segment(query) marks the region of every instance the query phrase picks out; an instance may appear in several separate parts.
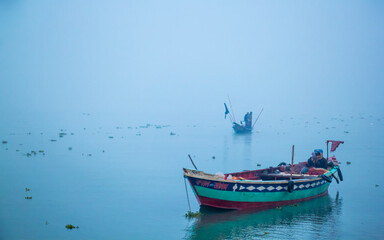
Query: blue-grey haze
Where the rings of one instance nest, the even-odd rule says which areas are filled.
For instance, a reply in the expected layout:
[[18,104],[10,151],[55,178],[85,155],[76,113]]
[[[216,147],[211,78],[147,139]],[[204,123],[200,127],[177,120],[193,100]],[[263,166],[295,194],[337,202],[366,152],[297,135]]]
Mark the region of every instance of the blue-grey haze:
[[[334,239],[383,238],[380,222],[384,210],[377,200],[383,198],[384,182],[376,165],[383,161],[384,87],[384,2],[375,0],[369,1],[173,1],[127,0],[97,1],[0,0],[0,239],[252,239],[269,232],[266,237],[300,239],[315,236],[324,240],[329,236],[315,228],[321,223]],[[199,220],[186,220],[183,215],[188,210],[181,167],[191,167],[186,155],[191,152],[198,167],[209,172],[232,171],[255,168],[257,162],[267,167],[289,160],[291,145],[295,144],[297,161],[305,160],[314,148],[323,147],[326,139],[346,140],[336,154],[342,165],[346,180],[341,185],[331,184],[329,197],[301,205],[296,210],[271,211],[241,215],[209,215]],[[253,134],[248,136],[233,136],[230,121],[224,119],[224,104],[230,95],[235,116],[239,121],[245,112],[264,110]],[[63,227],[69,223],[80,225],[79,229],[68,231]],[[193,210],[199,210],[191,190],[190,197]],[[313,205],[323,206],[331,221],[318,209],[313,209]]]

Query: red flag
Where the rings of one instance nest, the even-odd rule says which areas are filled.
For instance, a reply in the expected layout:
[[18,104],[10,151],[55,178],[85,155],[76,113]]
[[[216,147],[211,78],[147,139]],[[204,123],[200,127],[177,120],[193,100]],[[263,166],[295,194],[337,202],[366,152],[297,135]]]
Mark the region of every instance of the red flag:
[[331,140],[327,140],[327,146],[329,142],[333,143],[331,145],[331,150],[329,151],[334,152],[339,145],[344,143],[344,141],[337,141]]

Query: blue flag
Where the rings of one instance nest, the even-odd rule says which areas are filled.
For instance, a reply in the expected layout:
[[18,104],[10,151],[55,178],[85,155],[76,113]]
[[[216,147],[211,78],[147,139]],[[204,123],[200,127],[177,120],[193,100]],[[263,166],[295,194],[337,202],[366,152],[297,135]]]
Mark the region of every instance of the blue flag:
[[225,115],[225,120],[228,113],[229,115],[229,111],[226,104],[224,102],[225,110],[226,108]]

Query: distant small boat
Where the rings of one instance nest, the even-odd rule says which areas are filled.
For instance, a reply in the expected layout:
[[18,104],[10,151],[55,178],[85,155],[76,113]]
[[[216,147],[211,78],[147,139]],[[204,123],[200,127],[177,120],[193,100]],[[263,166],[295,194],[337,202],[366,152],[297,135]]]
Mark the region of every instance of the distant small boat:
[[[292,173],[286,170],[287,168],[283,166],[273,167],[264,169],[222,174],[211,174],[196,170],[184,169],[184,177],[187,178],[200,205],[224,209],[265,209],[289,205],[319,197],[327,194],[329,186],[333,178],[339,181],[335,175],[337,172],[341,181],[342,179],[341,171],[334,156],[330,159],[336,165],[330,170],[312,168],[305,174],[295,171]],[[301,169],[307,163],[305,162],[292,165],[294,170]]]
[[233,127],[232,127],[236,133],[251,133],[252,129],[253,129],[252,124],[252,112],[247,112],[245,116],[244,117],[244,125],[241,121],[240,124],[233,122]]
[[244,120],[239,123],[237,123],[235,119],[233,114],[230,113],[226,104],[225,102],[224,104],[226,110],[225,113],[225,119],[228,114],[229,114],[229,117],[233,125],[232,128],[234,129],[235,133],[241,134],[246,133],[251,133],[255,124],[260,116],[263,110],[263,108],[256,119],[254,123],[252,123],[252,112],[247,112],[244,117]]

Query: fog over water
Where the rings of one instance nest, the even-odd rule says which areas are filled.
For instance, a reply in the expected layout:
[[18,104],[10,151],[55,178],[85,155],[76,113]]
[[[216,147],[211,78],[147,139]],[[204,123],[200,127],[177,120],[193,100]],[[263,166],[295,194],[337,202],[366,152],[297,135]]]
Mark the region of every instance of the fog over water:
[[[269,239],[299,239],[315,237],[321,239],[378,239],[384,236],[379,219],[383,219],[384,205],[374,199],[382,199],[384,182],[380,168],[373,167],[381,164],[384,157],[382,153],[384,126],[384,2],[378,1],[156,1],[149,0],[133,1],[114,0],[105,1],[0,0],[0,197],[0,239],[249,239],[263,236],[267,231]],[[324,148],[326,139],[345,140],[336,153],[346,180],[338,185],[332,182],[328,196],[294,207],[257,213],[208,214],[200,219],[189,220],[183,217],[188,208],[182,175],[182,167],[193,168],[186,155],[191,154],[199,169],[209,172],[230,172],[275,166],[282,161],[290,161],[292,144],[295,144],[295,161],[307,160],[314,148]],[[241,121],[246,112],[252,111],[255,119],[260,110],[264,110],[251,135],[234,135],[229,119],[224,119],[224,101],[229,105],[229,95],[236,120]],[[192,211],[199,211],[198,203],[189,188]],[[79,225],[80,229],[66,230],[65,224]],[[317,225],[322,225],[325,231],[318,231]]]
[[383,114],[384,38],[384,26],[383,3],[376,1],[357,2],[339,1],[290,2],[262,1],[84,1],[1,1],[0,6],[0,85],[1,126],[14,127],[75,124],[82,113],[89,113],[95,116],[99,125],[114,122],[122,124],[144,123],[148,122],[185,123],[217,122],[223,115],[223,104],[229,94],[239,119],[244,112],[252,110],[257,113],[264,106],[266,116],[273,118],[280,116],[353,114],[358,113]]

